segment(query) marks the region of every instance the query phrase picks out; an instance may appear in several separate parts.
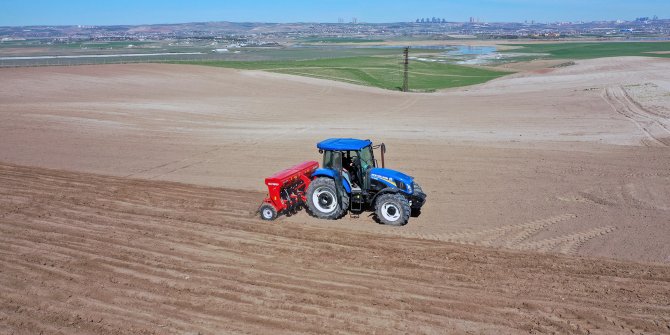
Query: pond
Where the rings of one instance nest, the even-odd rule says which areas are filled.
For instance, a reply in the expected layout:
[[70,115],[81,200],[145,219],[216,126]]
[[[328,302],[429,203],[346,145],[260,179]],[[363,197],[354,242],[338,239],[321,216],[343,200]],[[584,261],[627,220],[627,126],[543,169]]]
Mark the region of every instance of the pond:
[[417,61],[435,62],[466,65],[490,65],[521,60],[522,59],[535,58],[547,55],[541,54],[501,52],[494,46],[476,46],[462,45],[460,46],[450,46],[444,47],[445,51],[438,54],[424,57],[414,57],[413,59]]

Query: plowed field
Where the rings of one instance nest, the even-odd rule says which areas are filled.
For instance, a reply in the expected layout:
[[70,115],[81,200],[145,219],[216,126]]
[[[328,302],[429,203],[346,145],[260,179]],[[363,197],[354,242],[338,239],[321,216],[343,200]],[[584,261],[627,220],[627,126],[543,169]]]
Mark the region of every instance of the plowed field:
[[164,182],[135,180],[0,164],[0,333],[34,334],[297,333],[484,333],[509,334],[523,332],[590,334],[670,332],[670,268],[664,266],[518,252],[506,252],[441,242],[344,232],[296,224],[266,224],[253,217],[257,193]]

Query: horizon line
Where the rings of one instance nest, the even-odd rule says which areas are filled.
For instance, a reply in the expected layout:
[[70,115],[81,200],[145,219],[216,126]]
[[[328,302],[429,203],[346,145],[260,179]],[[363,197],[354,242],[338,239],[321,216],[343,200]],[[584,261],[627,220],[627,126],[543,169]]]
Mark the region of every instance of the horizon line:
[[[334,24],[339,25],[386,24],[396,24],[403,23],[407,24],[418,23],[413,20],[409,21],[369,22],[362,21],[358,22],[329,22],[307,21],[277,22],[251,21],[202,21],[174,22],[152,23],[120,24],[42,24],[20,25],[0,25],[0,27],[64,27],[83,26],[94,27],[117,26],[140,26],[163,25],[195,24],[204,23],[221,23],[244,24]],[[560,20],[544,21],[529,20],[521,21],[479,21],[475,22],[463,21],[446,21],[443,23],[471,23],[475,24],[488,23],[518,23],[520,24],[534,22],[530,24],[572,23],[585,23],[608,22],[635,22],[638,18],[632,20],[616,19],[606,19],[586,21],[585,20],[565,21]],[[431,24],[442,24],[442,22],[423,22]],[[670,20],[667,18],[658,18],[658,21]]]

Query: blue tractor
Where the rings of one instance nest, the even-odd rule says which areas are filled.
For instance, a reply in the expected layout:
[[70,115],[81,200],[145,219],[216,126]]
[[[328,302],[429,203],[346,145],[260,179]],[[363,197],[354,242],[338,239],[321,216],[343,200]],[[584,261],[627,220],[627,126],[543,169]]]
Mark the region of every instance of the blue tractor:
[[[312,173],[311,180],[304,194],[308,214],[321,219],[339,219],[349,213],[356,215],[371,210],[376,221],[382,224],[400,226],[407,224],[410,217],[418,216],[426,200],[426,195],[412,177],[397,171],[384,168],[384,156],[386,149],[384,144],[373,146],[372,141],[347,138],[332,138],[318,143],[317,147],[323,155],[323,166]],[[378,166],[373,149],[379,149],[381,156],[381,167]]]

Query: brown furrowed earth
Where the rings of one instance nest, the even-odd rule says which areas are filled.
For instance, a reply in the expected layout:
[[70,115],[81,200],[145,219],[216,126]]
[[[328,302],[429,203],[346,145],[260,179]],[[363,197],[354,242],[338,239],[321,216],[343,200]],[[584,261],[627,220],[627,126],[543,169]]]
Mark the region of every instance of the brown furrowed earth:
[[[0,334],[59,334],[377,333],[481,333],[670,334],[670,59],[622,57],[581,61],[555,69],[538,63],[515,65],[521,72],[480,85],[426,94],[407,94],[295,76],[195,66],[150,64],[0,69]],[[386,166],[413,175],[429,196],[422,215],[403,227],[380,226],[366,215],[334,221],[316,220],[303,212],[268,224],[254,214],[265,195],[264,177],[305,160],[320,160],[314,144],[328,137],[368,138],[387,144]]]
[[147,181],[2,164],[0,168],[1,221],[0,230],[0,333],[30,334],[290,333],[483,333],[514,334],[519,332],[589,334],[634,333],[666,333],[670,331],[670,267],[612,260],[578,258],[525,252],[509,252],[457,244],[352,232],[342,232],[294,223],[264,224],[253,216],[258,193],[157,181]]

